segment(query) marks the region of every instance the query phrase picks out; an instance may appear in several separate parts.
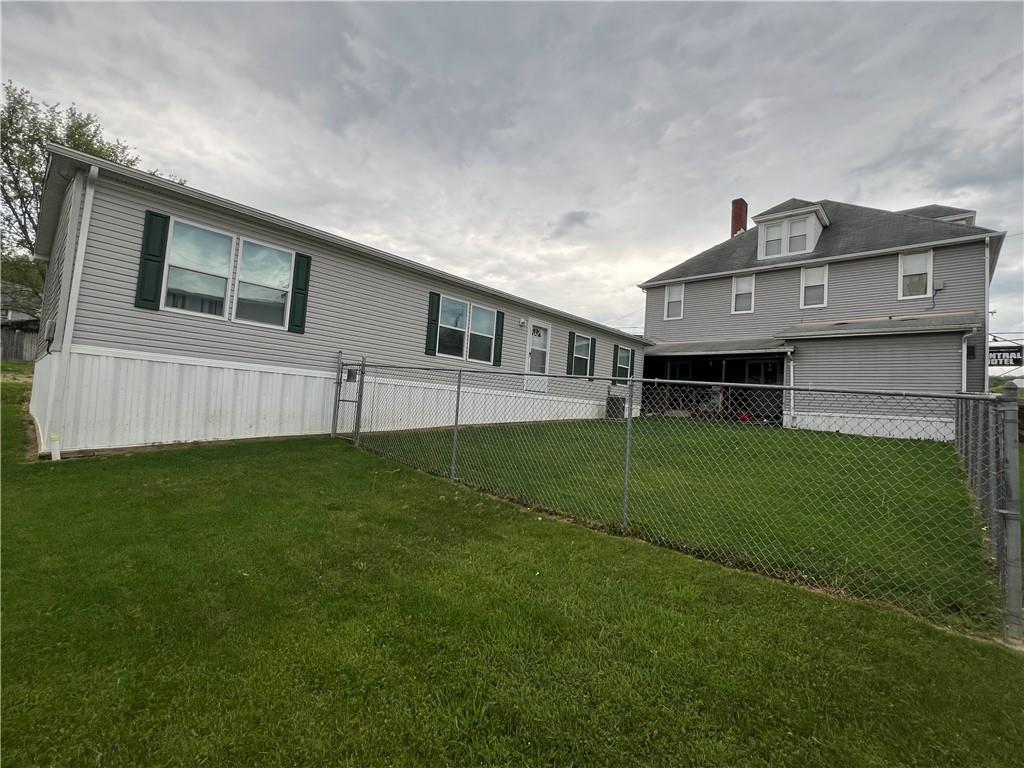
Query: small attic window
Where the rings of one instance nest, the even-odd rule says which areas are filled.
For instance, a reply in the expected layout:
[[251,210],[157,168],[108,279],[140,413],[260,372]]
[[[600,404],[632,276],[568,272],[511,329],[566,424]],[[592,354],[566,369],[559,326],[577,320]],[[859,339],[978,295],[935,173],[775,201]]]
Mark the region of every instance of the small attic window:
[[769,258],[795,255],[810,252],[813,248],[817,230],[812,223],[812,216],[804,214],[795,218],[762,224],[759,228],[762,232],[758,258]]

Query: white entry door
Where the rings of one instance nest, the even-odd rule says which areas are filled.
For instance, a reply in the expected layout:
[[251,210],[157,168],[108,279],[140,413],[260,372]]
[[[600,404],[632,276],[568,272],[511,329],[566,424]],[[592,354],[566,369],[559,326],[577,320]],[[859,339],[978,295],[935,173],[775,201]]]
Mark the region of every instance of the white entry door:
[[525,378],[525,387],[526,391],[546,392],[548,383],[546,376],[537,375],[533,376],[528,374],[547,374],[549,366],[550,326],[541,322],[530,320],[528,327],[527,374]]

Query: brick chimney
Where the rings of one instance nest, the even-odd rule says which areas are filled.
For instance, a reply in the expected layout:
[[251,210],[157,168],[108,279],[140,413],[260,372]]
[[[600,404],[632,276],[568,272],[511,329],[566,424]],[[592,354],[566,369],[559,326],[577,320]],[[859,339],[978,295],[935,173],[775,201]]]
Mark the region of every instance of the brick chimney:
[[737,198],[732,201],[731,226],[730,237],[734,236],[747,229],[747,221],[748,209],[747,202],[742,198]]

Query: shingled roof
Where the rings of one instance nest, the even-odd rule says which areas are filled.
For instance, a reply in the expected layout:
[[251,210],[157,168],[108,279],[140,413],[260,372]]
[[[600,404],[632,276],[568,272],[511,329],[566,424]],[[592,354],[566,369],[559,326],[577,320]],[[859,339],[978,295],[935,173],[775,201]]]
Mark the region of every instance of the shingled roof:
[[[796,255],[757,260],[758,233],[755,226],[688,259],[640,284],[641,288],[681,279],[689,279],[749,270],[777,268],[791,263],[892,250],[953,239],[998,235],[1000,242],[996,244],[996,254],[1003,234],[990,229],[943,221],[924,216],[890,211],[828,200],[813,202],[793,198],[757,216],[820,204],[831,224],[824,228],[813,252]],[[962,209],[948,209],[955,212]]]
[[956,216],[961,216],[976,213],[974,210],[935,204],[928,205],[897,211],[897,213],[913,215],[934,219]]

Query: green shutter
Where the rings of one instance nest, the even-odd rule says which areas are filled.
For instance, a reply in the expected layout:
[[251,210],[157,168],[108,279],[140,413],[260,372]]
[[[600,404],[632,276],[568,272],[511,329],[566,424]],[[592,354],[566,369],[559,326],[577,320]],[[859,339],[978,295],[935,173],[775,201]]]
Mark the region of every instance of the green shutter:
[[160,306],[161,293],[169,224],[169,216],[146,210],[135,302],[136,307],[151,310],[158,310]]
[[596,353],[596,347],[597,343],[596,338],[592,336],[590,350],[589,369],[590,381],[592,381],[595,373]]
[[308,301],[308,292],[311,269],[311,256],[296,253],[293,271],[291,300],[288,327],[288,332],[299,333],[304,333]]
[[569,332],[567,363],[566,371],[567,375],[573,375],[573,370],[574,354],[576,335],[574,332]]
[[435,292],[430,292],[428,304],[428,319],[426,335],[425,355],[436,356],[437,340],[439,325],[440,299],[440,294]]
[[630,350],[629,375],[631,378],[634,377],[635,352],[635,348]]
[[619,345],[613,345],[612,366],[612,375],[613,379],[617,374],[618,370],[618,363]]
[[494,343],[493,366],[500,367],[501,363],[503,336],[503,330],[505,315],[503,311],[496,311],[496,319]]

